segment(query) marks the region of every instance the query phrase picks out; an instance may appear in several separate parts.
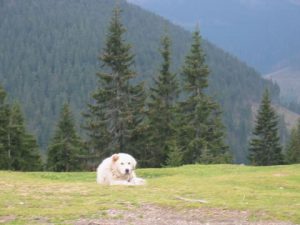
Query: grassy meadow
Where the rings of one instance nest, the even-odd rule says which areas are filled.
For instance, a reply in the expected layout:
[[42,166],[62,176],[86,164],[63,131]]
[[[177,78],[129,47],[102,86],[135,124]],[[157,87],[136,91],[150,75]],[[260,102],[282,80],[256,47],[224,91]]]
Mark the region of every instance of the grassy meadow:
[[[95,183],[95,173],[91,172],[58,173],[50,172],[16,172],[0,171],[0,219],[9,216],[14,218],[6,224],[39,224],[43,218],[55,224],[66,224],[81,218],[98,218],[105,217],[107,209],[124,209],[136,207],[142,204],[150,204],[173,208],[177,210],[200,207],[242,210],[250,211],[252,220],[261,219],[272,219],[300,223],[300,165],[261,167],[254,167],[234,165],[190,165],[177,168],[149,169],[137,169],[138,176],[146,178],[148,183],[146,186],[100,186]],[[208,203],[197,202],[198,198]]]

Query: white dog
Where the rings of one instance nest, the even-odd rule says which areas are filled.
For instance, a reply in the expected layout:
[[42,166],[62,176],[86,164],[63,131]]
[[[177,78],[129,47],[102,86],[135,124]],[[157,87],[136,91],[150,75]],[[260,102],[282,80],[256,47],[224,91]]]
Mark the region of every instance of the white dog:
[[97,169],[97,183],[101,184],[114,185],[143,185],[145,184],[145,180],[141,178],[137,178],[135,172],[134,172],[136,165],[137,164],[135,159],[130,155],[125,153],[117,153],[119,154],[115,154],[108,158],[104,159]]

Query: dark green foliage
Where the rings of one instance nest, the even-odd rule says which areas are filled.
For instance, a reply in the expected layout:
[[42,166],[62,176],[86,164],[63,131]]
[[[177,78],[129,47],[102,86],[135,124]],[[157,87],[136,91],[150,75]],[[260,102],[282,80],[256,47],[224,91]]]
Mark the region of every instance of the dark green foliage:
[[185,63],[182,69],[183,78],[184,84],[184,91],[186,91],[188,95],[191,95],[191,97],[197,96],[204,95],[204,91],[208,86],[208,81],[209,71],[208,67],[205,63],[205,56],[201,46],[201,39],[200,32],[197,27],[196,30],[193,34],[193,40],[190,51],[186,57],[185,59]]
[[[171,52],[170,48],[171,44],[170,38],[166,35],[163,35],[161,42],[161,47],[160,51],[162,59],[162,64],[161,64],[158,76],[154,79],[154,83],[149,92],[148,115],[147,147],[148,155],[141,158],[148,160],[148,165],[142,161],[145,166],[158,167],[166,163],[167,157],[171,151],[177,148],[174,144],[176,128],[174,127],[176,118],[175,111],[176,102],[178,97],[179,91],[176,75],[170,71],[171,59]],[[170,143],[173,143],[171,146]]]
[[222,163],[229,162],[230,159],[228,149],[224,142],[225,136],[224,131],[224,127],[221,120],[221,113],[218,104],[213,101],[205,92],[205,90],[208,86],[208,81],[209,71],[208,67],[205,63],[205,57],[201,45],[201,37],[198,28],[193,35],[193,42],[190,51],[186,57],[182,72],[184,93],[188,96],[180,104],[180,112],[182,115],[179,130],[179,138],[181,147],[184,154],[184,163],[195,163],[199,162],[204,163]]
[[256,117],[256,125],[253,132],[253,137],[250,142],[249,153],[249,157],[251,164],[261,166],[282,164],[283,162],[282,149],[280,145],[280,141],[278,127],[278,117],[275,112],[271,105],[271,101],[269,96],[269,92],[270,91],[266,90],[263,97],[258,113]]
[[36,137],[30,134],[25,134],[23,138],[24,141],[23,146],[24,149],[21,155],[22,161],[23,161],[23,165],[21,169],[23,171],[35,171],[42,170],[43,168],[43,163],[41,159],[39,147],[37,142]]
[[52,140],[49,146],[47,158],[47,169],[53,171],[63,172],[80,170],[84,167],[81,159],[85,154],[84,153],[82,142],[77,134],[75,126],[75,122],[71,112],[68,104],[64,104],[61,113],[60,118],[58,122],[57,127]]
[[11,107],[9,126],[8,124],[8,151],[10,151],[9,156],[10,154],[9,161],[9,165],[8,169],[26,171],[33,171],[42,169],[42,165],[38,147],[35,138],[31,135],[27,133],[25,128],[24,119],[19,105],[16,104]]
[[25,126],[23,115],[20,108],[19,104],[15,104],[12,106],[8,105],[5,100],[6,96],[4,89],[0,85],[0,169],[10,170],[33,171],[42,169],[42,164],[41,159],[39,154],[39,150],[35,138],[31,134],[27,133]]
[[288,142],[286,148],[285,161],[289,164],[293,164],[300,163],[300,120],[298,120],[298,123],[296,127],[292,129],[289,141]]
[[167,155],[166,165],[169,167],[175,167],[180,166],[184,164],[183,157],[183,152],[179,149],[178,145],[174,139],[173,141],[169,142],[168,145],[170,149]]
[[[89,149],[89,161],[96,161],[93,164],[99,163],[100,160],[110,153],[108,149],[109,143],[111,142],[111,138],[108,131],[106,127],[106,119],[104,110],[96,104],[99,104],[97,100],[95,104],[88,104],[88,112],[82,114],[85,118],[85,123],[83,127],[86,131],[86,133],[88,137],[87,145]],[[96,92],[93,96],[93,98],[97,99],[98,98]],[[102,103],[102,99],[98,99],[101,101]]]
[[133,80],[138,75],[131,69],[133,62],[133,54],[130,52],[131,46],[123,41],[123,37],[126,31],[121,22],[120,13],[120,8],[114,9],[108,32],[105,46],[99,60],[103,63],[101,72],[97,73],[99,84],[97,89],[93,95],[94,104],[88,104],[88,111],[85,115],[87,118],[87,126],[84,126],[88,132],[90,145],[95,156],[100,159],[108,156],[116,152],[129,152],[133,139],[135,129],[137,129],[142,118],[144,103],[144,95],[143,84],[133,85]]
[[9,119],[10,121],[9,115],[10,111],[9,106],[6,102],[6,94],[4,90],[0,84],[0,169],[8,169],[9,167],[9,157],[10,152],[8,150],[8,140],[7,135],[8,137],[8,133]]
[[[111,13],[115,1],[107,0],[64,0],[54,1],[46,0],[42,1],[36,0],[2,0],[0,10],[0,80],[13,99],[18,99],[22,105],[30,130],[38,134],[38,144],[45,150],[55,126],[54,122],[59,115],[61,105],[65,102],[70,102],[77,123],[82,122],[81,113],[86,110],[86,104],[90,98],[89,94],[97,87],[97,80],[95,74],[98,68],[97,54],[105,45],[105,32],[108,26]],[[251,103],[260,101],[264,88],[268,87],[271,91],[273,99],[279,98],[279,87],[262,78],[259,74],[245,64],[203,39],[203,50],[206,55],[206,61],[210,69],[208,93],[214,100],[221,104],[224,124],[227,129],[228,142],[233,152],[236,163],[245,162],[247,151],[246,143],[251,132]],[[152,78],[161,62],[161,56],[157,51],[162,33],[167,25],[172,43],[172,71],[178,71],[182,64],[185,55],[191,43],[191,34],[183,29],[153,14],[120,0],[120,5],[123,9],[122,20],[128,31],[126,35],[126,40],[134,45],[132,51],[136,57],[133,67],[140,76],[134,82],[144,81],[149,88]],[[95,139],[95,150],[106,144],[106,140]],[[101,131],[94,129],[94,136],[102,137]],[[141,150],[137,144],[137,151]],[[146,126],[139,129],[145,130]]]

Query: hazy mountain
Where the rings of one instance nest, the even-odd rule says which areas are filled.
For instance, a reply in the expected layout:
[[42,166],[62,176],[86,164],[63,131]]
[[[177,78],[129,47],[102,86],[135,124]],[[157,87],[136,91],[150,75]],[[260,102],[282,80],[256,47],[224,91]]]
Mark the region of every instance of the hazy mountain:
[[[96,87],[96,78],[95,73],[100,67],[97,57],[104,45],[106,30],[115,1],[107,0],[25,0],[0,0],[0,80],[11,98],[20,101],[25,112],[31,131],[38,135],[39,144],[45,149],[49,139],[53,133],[53,128],[58,118],[59,110],[64,102],[69,102],[78,122],[82,120],[81,113],[85,111],[86,104],[90,99],[90,95]],[[228,141],[233,151],[237,162],[246,162],[247,142],[250,134],[252,118],[251,105],[260,101],[263,92],[266,87],[270,88],[274,98],[278,100],[279,89],[269,81],[263,79],[256,71],[229,54],[204,40],[203,46],[207,56],[207,62],[211,71],[209,93],[222,105],[224,122],[228,131]],[[179,72],[184,57],[189,47],[192,34],[160,17],[141,9],[142,8],[121,1],[121,6],[123,10],[122,18],[128,30],[126,39],[133,45],[133,51],[136,56],[134,69],[139,73],[139,79],[147,81],[147,85],[151,85],[152,77],[156,75],[161,61],[160,55],[158,50],[161,36],[167,27],[172,40],[173,70]]]
[[300,70],[295,68],[290,67],[286,67],[265,75],[265,78],[277,83],[280,87],[281,92],[281,96],[284,96],[284,100],[288,102],[296,102],[300,103]]
[[294,66],[295,63],[299,65],[300,53],[300,0],[228,0],[224,1],[220,0],[128,0],[167,18],[174,22],[183,26],[189,29],[193,29],[196,23],[199,22],[204,37],[243,60],[263,73],[269,73],[286,66]]

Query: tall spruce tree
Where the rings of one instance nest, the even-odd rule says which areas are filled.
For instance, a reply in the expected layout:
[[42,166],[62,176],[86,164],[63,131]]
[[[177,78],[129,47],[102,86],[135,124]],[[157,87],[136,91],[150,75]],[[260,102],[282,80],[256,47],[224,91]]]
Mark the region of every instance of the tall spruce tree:
[[47,162],[47,167],[49,170],[61,172],[64,171],[74,171],[83,169],[82,161],[80,160],[82,155],[84,154],[82,142],[76,131],[74,119],[70,110],[68,104],[64,104],[61,113],[60,118],[58,122],[57,127],[52,140],[48,149]]
[[24,119],[19,104],[15,104],[11,106],[5,101],[6,95],[4,89],[0,86],[0,169],[12,170],[31,171],[42,170],[42,164],[40,155],[36,140],[33,135],[29,134],[26,130]]
[[40,155],[36,140],[32,135],[27,132],[22,112],[19,105],[15,104],[11,107],[6,101],[6,93],[0,84],[0,169],[11,170],[33,171],[42,169],[42,164]]
[[224,142],[225,133],[221,118],[221,113],[219,105],[213,101],[210,97],[206,95],[205,90],[208,86],[208,81],[209,71],[208,67],[205,63],[205,56],[201,47],[201,37],[198,27],[193,34],[193,42],[190,51],[186,57],[182,70],[183,84],[183,88],[184,92],[187,97],[180,104],[180,110],[181,116],[179,116],[180,123],[179,128],[179,137],[181,149],[184,153],[184,163],[226,163],[231,161],[228,147]]
[[171,42],[168,35],[163,35],[161,42],[161,47],[160,51],[163,61],[158,76],[154,79],[154,83],[150,90],[150,98],[148,106],[148,143],[146,148],[148,156],[141,157],[147,162],[140,162],[145,164],[145,166],[158,167],[166,163],[167,157],[170,153],[172,151],[176,150],[175,133],[175,121],[176,117],[175,112],[175,107],[179,92],[177,79],[175,74],[170,71],[171,59],[171,54],[170,50]]
[[287,144],[286,149],[285,159],[286,163],[291,164],[300,163],[300,118],[296,127],[292,129],[290,137],[290,139]]
[[103,158],[115,152],[131,152],[135,140],[134,135],[143,117],[144,101],[145,97],[144,92],[144,87],[143,83],[135,85],[133,83],[137,75],[131,68],[133,64],[134,55],[130,52],[131,46],[123,41],[123,36],[126,30],[122,24],[120,16],[121,10],[117,7],[114,9],[107,36],[106,44],[102,54],[99,59],[102,63],[102,71],[97,73],[99,84],[98,88],[93,94],[93,103],[88,105],[88,111],[85,115],[86,119],[86,123],[85,128],[88,133],[91,152],[96,159]]
[[10,156],[9,163],[10,169],[16,170],[27,171],[34,171],[42,169],[42,164],[38,146],[35,137],[27,132],[26,129],[22,111],[19,104],[15,104],[11,107],[10,114],[10,119],[8,127],[8,144],[10,152]]
[[253,132],[253,137],[250,142],[249,153],[249,157],[251,164],[261,166],[282,164],[283,160],[282,149],[280,145],[280,141],[278,127],[278,117],[274,109],[272,108],[268,90],[266,90],[263,96],[261,104],[259,108],[258,113],[256,117],[256,125]]
[[8,148],[8,140],[7,138],[8,136],[7,131],[8,133],[9,115],[9,106],[6,101],[6,93],[2,86],[0,84],[0,169],[8,169],[8,164],[10,156],[10,152]]
[[38,171],[43,169],[43,162],[42,162],[36,137],[34,135],[27,133],[24,136],[24,144],[23,142],[24,149],[21,155],[23,163],[23,165],[21,169],[23,171]]
[[10,109],[8,104],[6,101],[6,93],[2,86],[0,84],[0,169],[9,169],[9,164],[11,156],[10,150],[8,146],[9,145],[8,136],[8,127],[10,118],[9,117],[10,113]]

